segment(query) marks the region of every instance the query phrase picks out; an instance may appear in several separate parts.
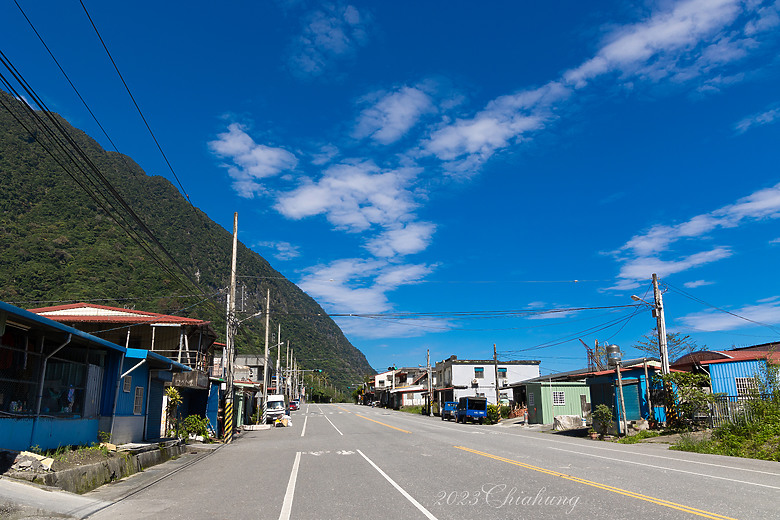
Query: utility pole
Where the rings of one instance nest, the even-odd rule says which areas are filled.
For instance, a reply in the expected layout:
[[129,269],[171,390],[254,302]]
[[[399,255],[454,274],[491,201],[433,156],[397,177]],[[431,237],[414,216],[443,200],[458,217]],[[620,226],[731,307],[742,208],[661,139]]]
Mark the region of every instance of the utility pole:
[[431,372],[430,355],[430,349],[427,349],[427,368],[428,390],[429,416],[433,418],[432,406],[433,402],[432,387],[432,379],[431,381],[432,376]]
[[281,371],[280,362],[281,348],[282,344],[281,337],[281,324],[278,324],[277,345],[276,344],[277,349],[276,370],[275,369],[276,377],[276,381],[275,390],[276,394],[280,394],[280,369]]
[[228,312],[227,321],[225,357],[227,358],[227,376],[225,402],[224,439],[226,443],[232,442],[233,432],[233,388],[235,325],[236,277],[237,249],[237,212],[234,212],[233,241],[230,278],[230,287],[228,297]]
[[266,308],[265,335],[264,363],[263,368],[264,373],[263,378],[263,391],[262,414],[262,423],[265,424],[267,420],[267,388],[269,379],[268,374],[269,343],[270,309],[270,288],[267,289]]
[[662,297],[658,284],[657,274],[653,272],[652,279],[655,302],[655,307],[653,313],[657,320],[657,324],[658,340],[662,366],[662,375],[668,375],[670,371],[668,355],[666,330]]
[[494,375],[496,400],[496,404],[499,410],[498,417],[498,422],[502,421],[501,420],[501,412],[500,393],[498,375],[498,369],[497,356],[496,345],[495,342],[493,346],[494,354],[493,352],[494,368]]

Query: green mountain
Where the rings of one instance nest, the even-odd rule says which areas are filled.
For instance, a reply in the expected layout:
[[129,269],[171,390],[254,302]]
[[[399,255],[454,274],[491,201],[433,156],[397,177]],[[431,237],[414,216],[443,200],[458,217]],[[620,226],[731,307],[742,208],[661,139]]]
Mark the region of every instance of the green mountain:
[[[130,157],[103,150],[93,139],[55,115],[51,115],[73,141],[60,146],[52,136],[35,116],[13,97],[0,90],[0,299],[28,309],[62,302],[85,301],[211,320],[224,342],[226,297],[233,235],[209,219],[206,214],[189,204],[174,186],[163,177],[147,175]],[[283,341],[289,340],[302,368],[321,369],[329,382],[341,387],[359,381],[373,371],[362,353],[354,347],[315,301],[277,271],[261,256],[239,243],[237,270],[243,290],[245,312],[240,319],[263,309],[267,289],[271,288],[271,332],[281,323]],[[252,317],[240,326],[236,349],[241,353],[261,352],[264,344],[264,320]],[[141,220],[140,224],[82,157],[77,156],[79,149]],[[146,225],[172,259],[142,231]],[[142,246],[130,236],[142,237]]]

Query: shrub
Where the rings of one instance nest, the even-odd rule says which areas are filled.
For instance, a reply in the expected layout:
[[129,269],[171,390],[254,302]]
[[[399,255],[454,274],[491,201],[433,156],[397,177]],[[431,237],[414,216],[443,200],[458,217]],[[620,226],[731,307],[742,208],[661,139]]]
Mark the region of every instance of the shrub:
[[178,434],[185,439],[190,435],[201,436],[205,439],[209,437],[208,427],[209,423],[207,418],[196,415],[189,415],[182,421]]
[[593,420],[598,423],[599,428],[599,432],[602,436],[607,434],[614,420],[613,410],[604,404],[599,404],[592,413]]

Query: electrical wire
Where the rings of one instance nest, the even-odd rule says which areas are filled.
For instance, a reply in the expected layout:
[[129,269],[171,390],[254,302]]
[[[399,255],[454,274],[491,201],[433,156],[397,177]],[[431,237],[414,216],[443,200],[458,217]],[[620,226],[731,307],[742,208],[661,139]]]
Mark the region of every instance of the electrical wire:
[[193,205],[187,192],[184,188],[179,178],[175,172],[163,149],[151,128],[146,118],[141,110],[118,67],[104,40],[82,0],[79,0],[82,7],[104,49],[121,81],[124,86],[134,105],[167,165],[177,182],[188,202]]
[[767,328],[780,335],[780,329],[777,328],[769,324],[753,320],[709,303],[688,293],[687,292],[672,285],[667,282],[663,282],[664,286],[677,293],[696,302],[739,319]]

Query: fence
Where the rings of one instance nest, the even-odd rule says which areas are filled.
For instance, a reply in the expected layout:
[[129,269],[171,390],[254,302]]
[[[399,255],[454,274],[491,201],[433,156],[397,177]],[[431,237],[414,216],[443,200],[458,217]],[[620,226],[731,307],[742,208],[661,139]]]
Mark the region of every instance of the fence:
[[750,402],[755,398],[750,396],[722,396],[717,398],[710,406],[710,423],[711,427],[718,427],[728,422],[733,422],[741,419],[752,420]]

